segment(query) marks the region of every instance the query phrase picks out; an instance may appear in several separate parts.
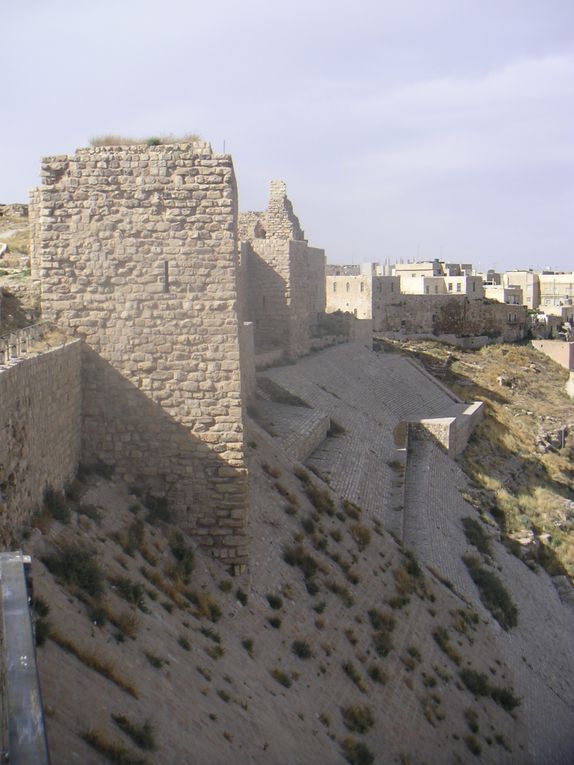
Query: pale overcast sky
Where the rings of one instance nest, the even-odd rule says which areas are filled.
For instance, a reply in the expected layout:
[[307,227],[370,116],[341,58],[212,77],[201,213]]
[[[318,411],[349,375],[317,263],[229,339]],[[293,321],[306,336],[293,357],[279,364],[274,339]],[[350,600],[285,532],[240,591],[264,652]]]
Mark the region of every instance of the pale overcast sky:
[[441,258],[501,269],[522,266],[574,269],[574,0],[292,0],[278,3],[271,0],[17,0],[0,0],[1,63],[0,202],[26,201],[28,188],[37,184],[41,156],[74,152],[96,135],[110,133],[135,136],[195,132],[233,155],[242,210],[265,208],[270,178],[283,178],[311,245],[325,247],[329,262]]

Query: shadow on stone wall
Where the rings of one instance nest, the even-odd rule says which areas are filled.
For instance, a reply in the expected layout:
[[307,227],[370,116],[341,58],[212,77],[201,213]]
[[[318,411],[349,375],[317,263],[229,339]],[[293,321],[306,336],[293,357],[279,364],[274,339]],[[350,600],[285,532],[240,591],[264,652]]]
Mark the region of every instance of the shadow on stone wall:
[[287,350],[289,345],[290,325],[291,316],[289,306],[287,302],[287,284],[285,279],[263,258],[250,247],[248,257],[248,277],[249,291],[247,297],[247,312],[248,320],[254,322],[255,352],[261,352],[275,348],[281,347]]
[[[194,428],[203,434],[201,439],[169,414],[158,401],[170,396],[175,397],[179,391],[156,390],[157,402],[137,387],[88,346],[84,345],[82,362],[83,396],[82,462],[89,464],[100,461],[115,467],[117,473],[131,485],[139,486],[154,496],[166,499],[174,515],[173,521],[193,535],[217,557],[232,562],[244,562],[246,554],[247,476],[245,467],[231,465],[226,457],[227,446],[221,437],[217,415],[196,418]],[[236,442],[243,441],[242,428],[232,423],[225,427],[236,430]],[[192,394],[182,392],[179,409],[186,411],[185,397],[192,403]]]

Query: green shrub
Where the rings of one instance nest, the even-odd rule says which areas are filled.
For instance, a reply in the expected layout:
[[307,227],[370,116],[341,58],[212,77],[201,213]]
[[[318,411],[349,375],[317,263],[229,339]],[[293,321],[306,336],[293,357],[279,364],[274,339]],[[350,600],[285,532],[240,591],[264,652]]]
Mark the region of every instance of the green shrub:
[[485,606],[504,629],[507,630],[517,625],[518,620],[518,610],[500,579],[494,572],[481,567],[475,558],[468,556],[462,556],[471,577],[477,586],[481,600]]
[[343,509],[346,515],[350,518],[354,520],[359,520],[362,511],[357,505],[350,501],[345,498],[342,503]]
[[476,696],[489,696],[491,689],[487,677],[484,673],[480,673],[470,668],[465,668],[460,670],[459,675],[467,689]]
[[374,725],[374,718],[370,707],[366,705],[355,705],[340,708],[344,724],[350,732],[365,733]]
[[374,755],[365,744],[351,737],[346,737],[341,743],[341,747],[346,760],[351,765],[371,765],[374,761]]
[[54,519],[62,523],[67,524],[70,522],[71,517],[71,513],[63,494],[60,492],[56,492],[50,487],[45,490],[44,497],[44,505],[46,509]]
[[159,669],[163,667],[167,663],[166,660],[159,657],[151,653],[145,652],[145,655],[149,663],[155,668]]
[[81,734],[81,738],[94,749],[105,757],[107,760],[115,765],[148,765],[147,761],[139,757],[135,757],[119,743],[107,741],[99,731],[88,731]]
[[315,508],[320,514],[325,514],[332,517],[335,513],[335,507],[333,499],[327,490],[320,489],[313,484],[310,484],[305,487],[305,493],[308,498]]
[[243,639],[241,643],[243,647],[248,653],[251,657],[253,654],[254,641],[252,639],[248,638],[249,639]]
[[437,627],[433,633],[433,638],[440,648],[456,665],[460,665],[462,659],[459,653],[450,643],[448,632],[444,627]]
[[375,630],[384,629],[390,632],[395,628],[396,622],[395,617],[390,614],[384,613],[375,609],[370,609],[368,612],[369,619],[372,625]]
[[270,607],[275,610],[280,610],[283,605],[283,601],[281,597],[275,594],[267,594],[267,599]]
[[147,494],[143,501],[144,506],[147,508],[148,512],[146,519],[149,523],[156,524],[162,522],[169,523],[171,519],[171,512],[166,498]]
[[103,575],[93,554],[85,548],[78,546],[67,546],[58,552],[42,558],[42,561],[53,575],[70,586],[75,586],[89,595],[96,598],[100,597],[104,590]]
[[118,577],[111,580],[111,581],[118,595],[131,604],[136,606],[145,611],[145,605],[144,601],[145,589],[142,584],[135,582],[127,577]]
[[358,689],[365,693],[366,693],[367,689],[363,680],[359,672],[355,667],[352,662],[346,662],[342,664],[342,668],[349,678],[354,682]]
[[306,641],[302,640],[296,640],[292,642],[291,649],[294,654],[298,657],[302,659],[307,659],[312,657],[312,651],[310,645]]
[[141,725],[137,725],[131,722],[128,718],[123,715],[117,715],[111,714],[113,720],[120,729],[131,738],[138,747],[144,750],[153,751],[156,747],[153,729],[151,723],[148,719]]
[[353,524],[351,527],[351,534],[358,547],[361,552],[370,544],[371,540],[371,534],[370,529],[365,526],[361,524]]
[[339,583],[332,580],[328,580],[325,584],[328,589],[339,597],[343,604],[348,608],[349,608],[353,605],[354,601],[353,597],[347,588]]
[[375,682],[385,685],[388,681],[388,676],[386,672],[377,664],[371,664],[368,668],[367,672],[370,678]]
[[382,629],[377,631],[373,635],[373,642],[376,651],[379,656],[384,657],[388,656],[388,655],[393,648],[393,643],[390,631]]
[[506,711],[511,712],[513,709],[521,704],[521,699],[515,696],[513,690],[508,688],[494,687],[491,690],[491,696],[494,701]]
[[466,745],[469,750],[473,755],[478,756],[480,755],[482,750],[480,744],[474,735],[467,735],[464,739]]
[[[170,549],[177,563],[176,570],[177,573],[185,584],[188,584],[194,565],[194,550],[186,544],[183,535],[179,532],[175,532],[170,541]],[[231,589],[231,582],[229,586]]]
[[278,668],[275,668],[270,671],[271,676],[279,683],[288,689],[292,683],[291,679],[287,673]]
[[485,555],[489,555],[491,554],[489,537],[484,530],[483,526],[476,520],[470,517],[464,517],[462,521],[465,535],[468,543],[476,547],[479,552]]
[[185,635],[180,635],[178,639],[178,643],[184,650],[189,651],[191,650],[191,646],[190,642]]
[[35,645],[40,646],[44,645],[46,640],[50,634],[50,627],[49,623],[46,619],[42,618],[38,618],[34,624],[34,629]]

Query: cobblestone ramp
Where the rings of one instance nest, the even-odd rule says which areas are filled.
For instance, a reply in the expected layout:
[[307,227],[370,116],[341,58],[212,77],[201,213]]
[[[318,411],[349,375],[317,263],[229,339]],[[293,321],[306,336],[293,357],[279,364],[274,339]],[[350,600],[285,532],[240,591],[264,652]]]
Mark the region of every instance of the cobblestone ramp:
[[535,574],[497,542],[492,545],[499,577],[509,585],[519,612],[518,626],[507,632],[503,631],[481,604],[477,590],[461,560],[463,553],[477,553],[466,541],[461,521],[465,516],[477,517],[476,512],[463,498],[461,492],[467,485],[466,477],[460,468],[431,441],[413,443],[406,476],[404,541],[426,565],[430,565],[452,582],[456,591],[469,599],[484,619],[488,619],[499,638],[501,654],[515,674],[511,681],[516,693],[523,698],[518,719],[526,717],[529,721],[528,729],[518,726],[512,746],[517,762],[543,764],[574,763],[574,611],[562,603],[550,578],[542,571]]
[[302,461],[325,439],[330,423],[330,417],[315,409],[286,405],[260,399],[257,404],[259,415],[265,423],[267,431],[279,443],[281,447],[292,459]]
[[335,492],[357,504],[381,520],[387,529],[398,535],[402,534],[402,507],[399,474],[389,465],[397,459],[393,430],[401,420],[454,415],[465,408],[455,396],[433,380],[423,369],[406,358],[393,354],[377,354],[359,346],[348,344],[328,349],[300,361],[294,366],[287,366],[265,371],[265,375],[318,410],[327,414],[345,430],[339,436],[326,438],[307,461],[324,475]]

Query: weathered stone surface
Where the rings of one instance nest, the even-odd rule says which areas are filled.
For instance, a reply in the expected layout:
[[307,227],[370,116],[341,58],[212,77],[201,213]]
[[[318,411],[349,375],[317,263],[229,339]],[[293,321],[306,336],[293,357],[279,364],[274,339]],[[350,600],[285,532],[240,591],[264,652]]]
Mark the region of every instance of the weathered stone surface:
[[214,535],[235,536],[238,523],[216,513],[224,498],[224,506],[246,512],[246,495],[237,309],[236,185],[230,156],[213,154],[207,144],[157,146],[133,146],[81,149],[74,156],[46,158],[42,170],[43,185],[32,193],[32,266],[35,277],[41,277],[43,316],[85,339],[83,362],[84,396],[82,458],[88,462],[103,460],[168,500],[181,524],[193,533],[200,510],[207,510]]

